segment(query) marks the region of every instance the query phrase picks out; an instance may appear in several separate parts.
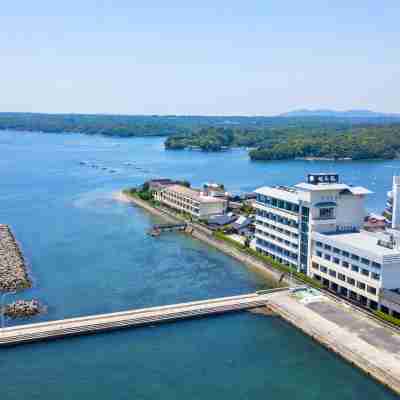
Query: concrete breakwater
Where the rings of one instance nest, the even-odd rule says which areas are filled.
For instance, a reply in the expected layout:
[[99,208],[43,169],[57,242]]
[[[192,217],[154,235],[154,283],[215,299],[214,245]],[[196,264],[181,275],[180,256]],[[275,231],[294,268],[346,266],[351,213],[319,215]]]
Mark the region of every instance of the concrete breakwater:
[[269,308],[289,323],[325,347],[396,393],[400,396],[400,336],[389,329],[380,325],[370,318],[324,296],[319,300],[313,301],[307,304],[286,293],[278,293],[267,303]]
[[29,288],[31,284],[26,268],[25,261],[13,234],[8,225],[1,224],[0,227],[0,291],[9,292]]

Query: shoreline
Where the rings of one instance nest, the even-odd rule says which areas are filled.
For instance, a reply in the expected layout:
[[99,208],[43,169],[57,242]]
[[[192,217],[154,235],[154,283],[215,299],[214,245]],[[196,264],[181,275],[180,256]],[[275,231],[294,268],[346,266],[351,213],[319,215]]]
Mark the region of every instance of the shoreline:
[[[277,287],[282,276],[282,272],[277,271],[271,267],[270,269],[263,263],[233,247],[220,240],[213,237],[211,231],[208,231],[206,228],[197,226],[192,223],[188,223],[189,228],[184,232],[188,235],[218,250],[242,263],[248,268],[262,276],[271,287]],[[126,203],[130,203],[142,208],[155,216],[162,218],[167,222],[171,223],[182,222],[182,221],[172,214],[167,214],[167,212],[156,208],[150,205],[146,202],[135,197],[126,194],[121,191],[113,194],[113,199]],[[286,276],[282,279],[282,284],[288,284],[289,282]]]
[[[386,367],[385,362],[380,359],[386,356],[381,348],[360,340],[344,327],[339,325],[334,325],[328,320],[323,320],[317,315],[312,315],[310,320],[304,313],[311,311],[303,309],[291,300],[287,303],[272,299],[268,307],[270,311],[258,310],[258,313],[267,315],[275,314],[333,353],[337,355],[395,393],[400,395],[400,382],[394,371]],[[257,261],[233,247],[199,230],[195,225],[189,223],[190,232],[185,232],[195,238],[228,255],[252,269],[259,272],[269,281],[273,280],[275,284],[283,273],[268,268],[263,262]],[[163,211],[153,207],[144,201],[121,192],[112,195],[114,199],[135,205],[144,209],[150,213],[165,219],[169,222],[182,222],[177,218],[172,216]],[[355,310],[348,310],[355,313],[354,318],[364,318],[372,324],[376,322]],[[337,337],[350,338],[350,340],[341,342],[332,337],[332,329],[337,330]],[[371,358],[369,353],[362,352],[366,346],[377,355]],[[342,303],[334,301],[332,302],[339,309]],[[324,325],[329,325],[327,330]]]

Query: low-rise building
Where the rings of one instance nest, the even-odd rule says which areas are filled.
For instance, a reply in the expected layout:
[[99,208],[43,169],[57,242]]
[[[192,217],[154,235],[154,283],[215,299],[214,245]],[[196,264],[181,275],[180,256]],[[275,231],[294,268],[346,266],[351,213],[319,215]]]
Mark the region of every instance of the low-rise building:
[[221,215],[226,213],[227,207],[227,200],[216,197],[208,196],[199,190],[197,190],[180,185],[174,184],[176,185],[169,185],[153,192],[153,196],[155,200],[172,208],[178,211],[187,213],[197,218],[206,218],[213,215]]
[[[257,250],[318,280],[325,286],[340,295],[345,296],[367,307],[389,313],[396,316],[400,315],[400,308],[393,301],[397,290],[400,292],[400,252],[400,231],[365,231],[364,225],[367,214],[364,205],[365,196],[372,192],[364,188],[340,183],[338,174],[309,174],[306,182],[300,183],[292,187],[265,187],[257,189],[255,245]],[[393,302],[385,301],[384,295],[389,292]]]

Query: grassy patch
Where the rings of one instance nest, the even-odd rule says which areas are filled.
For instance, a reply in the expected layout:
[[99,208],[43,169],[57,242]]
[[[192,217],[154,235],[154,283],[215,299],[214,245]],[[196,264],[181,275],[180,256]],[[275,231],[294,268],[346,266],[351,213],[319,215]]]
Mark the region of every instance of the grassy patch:
[[374,311],[374,314],[381,319],[388,322],[400,327],[400,319],[396,318],[381,311]]
[[278,262],[270,257],[262,254],[248,247],[247,247],[228,237],[223,233],[219,231],[214,233],[214,237],[218,239],[226,242],[243,252],[261,261],[271,267],[283,273],[290,274],[290,273],[299,280],[315,288],[322,289],[323,287],[319,282],[303,273],[296,271],[296,270]]

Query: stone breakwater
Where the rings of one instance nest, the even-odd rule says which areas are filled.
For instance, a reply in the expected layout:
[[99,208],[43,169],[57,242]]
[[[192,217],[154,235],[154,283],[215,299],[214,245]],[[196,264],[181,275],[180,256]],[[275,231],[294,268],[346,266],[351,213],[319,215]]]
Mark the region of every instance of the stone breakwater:
[[39,314],[42,309],[40,302],[34,299],[29,301],[23,300],[18,300],[12,303],[5,306],[4,313],[7,316],[11,318],[30,317]]
[[8,225],[0,225],[0,291],[7,292],[25,289],[31,287],[31,282],[28,276],[24,259],[19,247],[11,230]]

